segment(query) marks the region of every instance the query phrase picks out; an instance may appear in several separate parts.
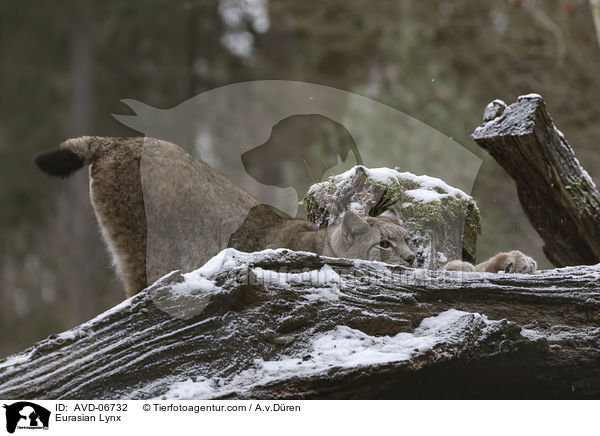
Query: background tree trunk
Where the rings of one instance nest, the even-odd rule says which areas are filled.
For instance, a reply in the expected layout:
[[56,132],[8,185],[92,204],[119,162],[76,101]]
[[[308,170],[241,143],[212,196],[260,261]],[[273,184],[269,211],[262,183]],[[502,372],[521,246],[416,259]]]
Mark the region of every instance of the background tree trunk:
[[[62,189],[57,200],[57,216],[61,218],[55,223],[55,249],[61,253],[59,264],[64,275],[68,278],[65,282],[69,301],[74,302],[75,313],[86,317],[92,316],[102,290],[94,286],[99,277],[98,264],[107,263],[106,252],[101,240],[95,216],[90,203],[88,171],[87,170],[78,172],[66,181],[66,188]],[[69,137],[75,137],[93,134],[93,68],[92,49],[92,5],[90,1],[84,0],[78,4],[70,38],[70,94]]]

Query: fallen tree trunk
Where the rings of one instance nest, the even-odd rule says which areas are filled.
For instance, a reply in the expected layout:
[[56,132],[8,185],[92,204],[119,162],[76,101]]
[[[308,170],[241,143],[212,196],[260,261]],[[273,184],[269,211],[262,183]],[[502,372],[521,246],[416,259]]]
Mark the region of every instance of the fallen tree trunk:
[[544,240],[544,251],[549,260],[556,266],[595,264],[600,261],[600,194],[591,178],[575,158],[573,151],[563,135],[556,127],[546,108],[544,100],[537,93],[519,97],[519,101],[507,107],[500,99],[488,104],[484,117],[484,123],[475,130],[471,137],[502,166],[515,181],[520,202],[532,225]]
[[143,292],[90,321],[62,334],[54,335],[19,354],[0,361],[0,398],[32,399],[260,398],[600,398],[600,265],[544,271],[532,276],[416,270],[374,262],[324,258],[313,254],[279,250],[247,254],[228,249],[219,258],[219,269],[213,265],[190,274],[171,273]]

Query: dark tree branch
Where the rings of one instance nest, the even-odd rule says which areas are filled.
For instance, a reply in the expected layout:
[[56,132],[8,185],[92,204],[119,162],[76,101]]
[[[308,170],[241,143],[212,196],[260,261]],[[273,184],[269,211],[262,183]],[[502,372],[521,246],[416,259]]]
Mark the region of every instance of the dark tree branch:
[[592,180],[576,159],[572,149],[547,112],[544,100],[536,94],[519,97],[519,101],[507,107],[498,99],[486,107],[485,121],[471,136],[480,146],[487,150],[515,181],[520,202],[530,221],[545,242],[544,251],[550,261],[556,266],[595,264],[600,262],[600,194]]

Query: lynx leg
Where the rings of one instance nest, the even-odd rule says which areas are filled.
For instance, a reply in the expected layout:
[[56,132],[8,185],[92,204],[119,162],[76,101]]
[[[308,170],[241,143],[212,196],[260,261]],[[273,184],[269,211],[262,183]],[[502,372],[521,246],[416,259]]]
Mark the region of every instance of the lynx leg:
[[[117,270],[124,283],[126,296],[131,297],[147,286],[146,265],[147,229],[142,188],[140,177],[140,149],[126,148],[120,154],[113,156],[108,155],[90,166],[90,198],[104,237]],[[123,152],[132,155],[123,157]]]
[[471,272],[475,271],[475,267],[470,263],[458,260],[454,260],[446,264],[443,268],[444,270],[451,271],[456,271]]

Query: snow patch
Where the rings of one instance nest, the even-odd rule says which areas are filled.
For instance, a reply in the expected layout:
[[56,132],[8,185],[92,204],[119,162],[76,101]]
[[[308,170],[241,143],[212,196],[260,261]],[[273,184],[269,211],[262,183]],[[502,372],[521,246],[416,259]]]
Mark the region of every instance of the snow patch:
[[351,211],[360,215],[364,215],[365,213],[364,208],[365,210],[364,206],[359,203],[355,202],[351,202],[348,208]]
[[328,370],[406,361],[417,355],[430,351],[438,344],[445,342],[452,342],[466,322],[481,320],[486,326],[494,323],[481,314],[464,312],[451,309],[436,316],[424,319],[412,333],[400,333],[394,336],[370,336],[361,331],[345,326],[338,326],[332,330],[318,336],[314,339],[304,357],[289,357],[274,361],[255,360],[253,366],[229,379],[217,378],[210,379],[202,377],[196,380],[190,379],[173,383],[165,394],[159,398],[168,399],[206,399],[234,392],[246,391],[255,387],[275,381],[279,382],[297,376],[308,376],[323,373]]
[[447,194],[441,194],[437,192],[423,189],[416,189],[412,190],[408,190],[404,193],[409,196],[415,200],[422,202],[427,203],[435,201],[440,202],[442,198],[450,196]]
[[[214,295],[224,290],[216,284],[214,279],[217,274],[228,271],[243,265],[247,266],[270,257],[280,257],[291,250],[285,249],[269,249],[252,253],[239,252],[231,247],[220,252],[198,269],[188,273],[181,274],[183,280],[178,283],[169,283],[161,285],[161,281],[167,280],[174,272],[167,274],[148,289],[157,307],[174,317],[182,319],[188,319],[201,313],[210,303]],[[339,288],[340,278],[330,266],[326,265],[320,270],[310,271],[306,273],[290,274],[267,271],[260,268],[254,268],[253,272],[260,278],[286,286],[293,282],[310,281],[318,285],[314,288],[302,290],[305,298],[315,300],[325,299],[330,301],[337,300],[341,294]]]
[[71,329],[73,330],[68,330],[61,333],[57,335],[57,339],[62,341],[73,340],[77,339],[77,338],[82,336],[82,332],[78,329]]
[[398,176],[403,179],[409,179],[419,185],[419,190],[426,190],[438,192],[441,191],[451,196],[461,199],[471,198],[465,192],[457,188],[452,187],[440,179],[433,177],[424,175],[418,176],[408,172],[397,172]]
[[299,273],[276,272],[259,268],[253,268],[252,272],[256,275],[257,279],[265,283],[272,283],[284,287],[290,287],[290,283],[310,283],[316,287],[310,288],[303,287],[299,290],[304,298],[311,300],[320,300],[337,301],[342,294],[339,288],[341,283],[341,277],[328,265],[324,265],[320,270],[311,270]]
[[[403,180],[410,180],[420,187],[410,191],[405,191],[408,193],[412,191],[415,197],[420,195],[425,196],[425,191],[433,191],[432,194],[438,193],[439,195],[452,196],[462,199],[470,197],[465,192],[449,185],[440,179],[433,177],[424,175],[418,176],[408,172],[400,172],[394,169],[388,168],[369,168],[359,165],[338,175],[330,177],[328,181],[312,185],[307,194],[308,196],[318,190],[320,190],[322,185],[331,182],[335,183],[338,188],[343,187],[350,179],[354,177],[359,169],[365,172],[367,178],[372,180],[377,183],[388,185],[398,183]],[[362,206],[359,204],[352,203],[355,209],[362,210]],[[439,194],[440,191],[444,193]]]
[[[227,248],[218,253],[201,267],[191,272],[182,274],[184,281],[171,286],[173,293],[181,295],[188,295],[195,294],[199,292],[207,292],[212,293],[220,290],[221,288],[217,286],[211,278],[224,271],[229,270],[244,265],[248,265],[254,262],[258,259],[263,259],[271,255],[280,255],[286,249],[269,249],[252,253],[244,253],[232,248]],[[168,274],[165,278],[171,274]]]
[[171,288],[171,292],[175,295],[187,295],[204,294],[204,295],[212,293],[221,289],[212,281],[196,273],[191,277],[187,277],[184,282],[175,284]]
[[26,362],[31,359],[33,355],[33,351],[30,352],[25,354],[25,353],[16,354],[8,357],[2,362],[0,362],[0,369],[6,368]]
[[542,99],[542,97],[540,94],[534,93],[527,93],[529,94],[522,95],[518,97],[518,100],[527,99]]

